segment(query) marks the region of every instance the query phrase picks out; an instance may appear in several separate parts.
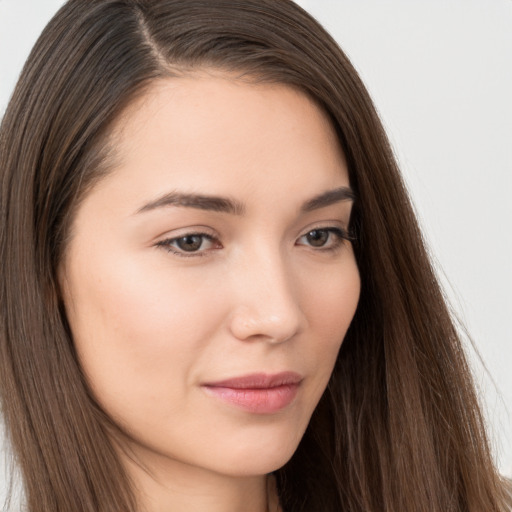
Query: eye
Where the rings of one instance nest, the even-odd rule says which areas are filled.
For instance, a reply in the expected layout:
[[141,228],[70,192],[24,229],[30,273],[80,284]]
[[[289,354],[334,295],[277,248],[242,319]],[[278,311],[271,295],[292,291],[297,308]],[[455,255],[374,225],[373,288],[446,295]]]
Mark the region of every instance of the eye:
[[314,248],[325,249],[323,250],[339,248],[343,240],[349,240],[350,238],[344,230],[337,228],[329,227],[331,228],[320,228],[311,230],[299,238],[297,242],[298,245],[305,245]]
[[162,247],[175,254],[182,256],[202,256],[207,251],[213,249],[220,248],[220,243],[213,237],[205,233],[189,233],[182,236],[163,240],[155,244],[159,247]]

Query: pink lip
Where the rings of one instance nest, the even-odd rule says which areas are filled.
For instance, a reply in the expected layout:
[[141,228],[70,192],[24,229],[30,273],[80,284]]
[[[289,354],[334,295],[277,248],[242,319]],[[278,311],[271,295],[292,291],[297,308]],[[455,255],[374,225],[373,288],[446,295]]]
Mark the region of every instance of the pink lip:
[[250,412],[264,414],[276,413],[284,408],[292,402],[296,395],[302,379],[300,375],[294,372],[284,372],[271,375],[262,373],[249,375],[210,383],[203,384],[203,388],[209,393],[218,398],[231,404]]

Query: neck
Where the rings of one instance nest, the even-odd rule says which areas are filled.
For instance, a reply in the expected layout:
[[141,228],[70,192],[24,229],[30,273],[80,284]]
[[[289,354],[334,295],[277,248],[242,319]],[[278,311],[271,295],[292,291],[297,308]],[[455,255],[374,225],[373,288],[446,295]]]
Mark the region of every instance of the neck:
[[146,457],[143,464],[125,454],[123,457],[128,473],[135,485],[136,495],[141,512],[187,512],[191,510],[199,512],[275,512],[279,509],[274,479],[266,475],[248,476],[239,476],[225,475],[192,466],[176,461],[153,459],[149,465]]

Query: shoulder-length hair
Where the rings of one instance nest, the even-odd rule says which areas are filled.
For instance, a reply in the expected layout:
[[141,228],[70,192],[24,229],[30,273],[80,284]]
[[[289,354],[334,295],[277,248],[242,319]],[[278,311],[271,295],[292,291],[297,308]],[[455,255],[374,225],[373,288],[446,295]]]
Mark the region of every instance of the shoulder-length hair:
[[0,359],[3,412],[16,459],[22,471],[29,512],[135,512],[135,501],[130,483],[107,434],[109,420],[92,398],[79,367],[62,305],[56,275],[74,213],[84,195],[108,170],[108,130],[122,111],[156,79],[184,74],[194,69],[208,67],[236,73],[240,79],[288,84],[310,96],[329,114],[347,159],[351,184],[358,198],[351,224],[362,285],[360,303],[341,350],[329,385],[293,458],[275,474],[284,511],[419,512],[504,511],[505,490],[494,467],[467,362],[434,273],[390,146],[368,93],[344,53],[315,20],[290,0],[70,0],[47,26],[30,55],[4,117],[0,131],[1,202],[0,207]]

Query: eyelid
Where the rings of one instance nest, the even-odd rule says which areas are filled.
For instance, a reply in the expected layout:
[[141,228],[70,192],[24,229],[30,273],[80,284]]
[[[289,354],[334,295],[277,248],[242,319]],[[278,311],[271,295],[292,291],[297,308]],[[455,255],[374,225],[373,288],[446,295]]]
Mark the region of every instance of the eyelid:
[[[344,242],[351,242],[355,239],[350,235],[349,231],[338,223],[329,225],[330,224],[318,224],[310,226],[307,229],[303,230],[301,235],[297,237],[295,244],[300,245],[317,252],[333,252],[341,248]],[[306,243],[299,243],[301,239],[307,236],[314,231],[326,231],[330,236],[334,236],[337,238],[329,242],[326,245],[316,246]]]
[[[221,245],[218,235],[212,233],[209,228],[201,227],[186,228],[177,230],[179,232],[169,234],[155,243],[154,246],[158,248],[162,248],[168,252],[181,257],[200,257],[205,256],[213,250],[221,249]],[[184,251],[172,245],[181,239],[188,237],[189,236],[200,236],[216,245],[220,246],[206,249],[202,249],[195,251]]]
[[350,241],[355,240],[350,229],[346,227],[346,223],[345,223],[340,220],[336,220],[328,220],[316,222],[309,225],[302,229],[301,230],[297,237],[297,239],[308,234],[309,232],[317,230],[326,230],[337,231],[344,236],[343,237]]
[[[223,248],[219,235],[210,228],[203,226],[182,228],[169,233],[154,244],[155,247],[164,249],[168,252],[180,257],[200,257],[209,255],[213,251]],[[302,245],[310,248],[316,251],[333,251],[340,247],[344,241],[353,241],[354,239],[349,231],[344,227],[340,221],[326,221],[313,224],[302,230],[300,235],[295,240],[295,245]],[[181,249],[175,245],[179,240],[189,236],[199,236],[211,242],[214,246],[205,249],[199,248],[198,250],[188,251]],[[316,247],[310,244],[302,243],[298,243],[301,239],[313,231],[326,231],[330,234],[337,237],[337,240],[332,241],[324,246],[320,246]]]
[[190,235],[204,235],[205,237],[209,237],[213,239],[219,238],[218,233],[213,229],[207,226],[197,224],[199,225],[194,225],[182,227],[174,229],[167,230],[163,232],[154,238],[153,244],[156,245],[163,241],[167,241],[181,238]]

